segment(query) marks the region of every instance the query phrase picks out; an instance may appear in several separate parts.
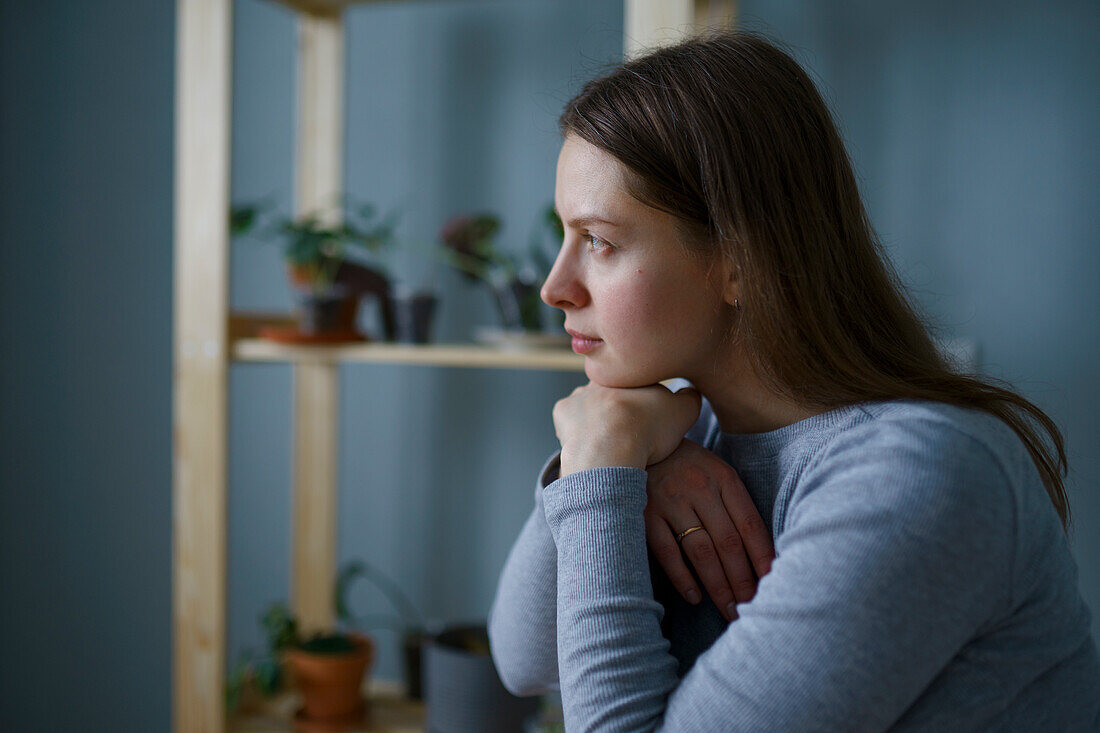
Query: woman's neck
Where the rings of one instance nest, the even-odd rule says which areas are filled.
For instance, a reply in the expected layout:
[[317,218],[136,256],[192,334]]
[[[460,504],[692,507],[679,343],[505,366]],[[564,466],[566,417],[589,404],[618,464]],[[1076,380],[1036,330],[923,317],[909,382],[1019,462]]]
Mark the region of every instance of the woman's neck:
[[823,411],[808,409],[766,389],[754,375],[732,372],[691,381],[710,404],[723,432],[732,433],[760,433],[773,431],[819,414]]

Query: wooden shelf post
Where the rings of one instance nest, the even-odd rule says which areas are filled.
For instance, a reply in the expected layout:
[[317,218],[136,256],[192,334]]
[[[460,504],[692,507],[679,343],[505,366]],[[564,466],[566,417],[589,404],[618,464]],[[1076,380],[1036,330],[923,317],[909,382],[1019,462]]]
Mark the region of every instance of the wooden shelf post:
[[[337,461],[338,368],[333,362],[294,365],[294,462],[291,603],[304,634],[331,628],[335,621],[334,595],[336,566]],[[343,148],[344,30],[342,10],[318,14],[298,13],[298,113],[296,170],[296,209],[299,216],[316,213],[324,224],[338,224],[342,215],[341,205]]]
[[231,33],[233,0],[177,0],[177,70],[174,233],[173,542],[173,729],[178,732],[205,731],[220,733],[225,729],[226,599],[228,297],[228,243]]
[[624,57],[629,59],[648,49],[677,42],[687,34],[707,28],[732,27],[737,13],[737,0],[624,0]]

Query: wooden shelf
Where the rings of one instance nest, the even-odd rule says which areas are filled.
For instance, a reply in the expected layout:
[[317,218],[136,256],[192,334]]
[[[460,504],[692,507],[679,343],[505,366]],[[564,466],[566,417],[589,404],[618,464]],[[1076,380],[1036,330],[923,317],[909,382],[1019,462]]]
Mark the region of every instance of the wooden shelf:
[[276,362],[306,364],[335,364],[349,362],[387,363],[449,367],[527,369],[584,372],[584,358],[564,347],[526,348],[469,344],[437,344],[415,345],[386,342],[372,342],[331,345],[302,345],[281,343],[257,337],[264,326],[289,327],[296,323],[292,314],[239,311],[230,314],[227,326],[230,359],[240,362]]
[[[368,714],[365,726],[350,729],[348,733],[424,733],[426,722],[426,711],[422,702],[406,698],[399,683],[383,680],[370,680],[366,686],[368,705]],[[233,733],[289,733],[295,730],[293,723],[294,712],[300,707],[300,699],[295,692],[286,692],[271,700],[257,701],[255,710],[235,715],[228,720],[227,730]]]
[[411,345],[381,342],[361,343],[333,346],[289,345],[258,338],[241,338],[232,343],[231,358],[239,362],[334,363],[363,362],[477,368],[529,369],[584,372],[584,357],[562,348],[516,350],[467,344],[445,344]]
[[[583,371],[584,358],[564,348],[522,351],[467,344],[410,345],[377,343],[319,346],[284,345],[257,338],[261,326],[293,323],[287,314],[232,313],[229,295],[229,240],[233,0],[177,0],[174,248],[173,487],[173,601],[172,730],[177,733],[240,731],[289,731],[298,701],[292,696],[228,721],[224,714],[227,603],[229,362],[277,362],[293,364],[293,494],[291,606],[303,629],[330,628],[335,622],[336,535],[339,363],[362,362],[457,367]],[[345,6],[368,0],[276,0],[297,12],[297,101],[295,168],[295,212],[324,211],[342,195],[344,148]],[[628,54],[666,39],[665,30],[732,20],[736,0],[624,0],[624,47]],[[424,730],[424,707],[376,685],[371,690],[372,718],[364,732],[410,733]]]

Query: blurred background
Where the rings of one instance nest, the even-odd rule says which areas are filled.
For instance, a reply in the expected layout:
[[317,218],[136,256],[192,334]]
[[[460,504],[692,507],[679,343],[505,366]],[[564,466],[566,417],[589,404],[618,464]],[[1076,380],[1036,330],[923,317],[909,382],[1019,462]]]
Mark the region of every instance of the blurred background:
[[[0,730],[168,730],[171,709],[173,146],[175,7],[172,1],[0,0],[0,629]],[[983,372],[1010,381],[1054,418],[1066,436],[1081,591],[1095,613],[1100,609],[1100,326],[1100,45],[1100,5],[1093,0],[947,2],[741,0],[739,22],[786,43],[819,84],[843,131],[872,218],[904,280],[946,335],[975,341]],[[346,192],[383,209],[402,207],[398,238],[431,242],[451,215],[485,209],[502,215],[501,246],[525,249],[532,226],[552,199],[560,108],[582,83],[622,57],[623,3],[612,0],[412,0],[356,6],[346,14]],[[484,620],[507,550],[532,506],[535,474],[556,445],[549,410],[584,378],[578,374],[360,364],[340,367],[339,562],[362,557],[394,578],[428,618],[439,623]],[[230,371],[228,655],[264,643],[257,617],[270,602],[289,598],[291,371],[287,365],[235,364]],[[292,211],[295,19],[291,10],[264,0],[237,0],[234,23],[232,193],[234,201],[267,198],[282,212]],[[411,260],[394,265],[413,284],[429,283],[442,297],[433,339],[468,342],[475,327],[496,321],[490,295],[447,269]],[[277,249],[245,240],[232,244],[231,303],[235,309],[289,311],[293,304]],[[400,676],[395,635],[381,629],[376,676]],[[353,601],[364,614],[390,612],[386,599],[364,587]],[[364,329],[377,330],[370,309],[362,314]]]

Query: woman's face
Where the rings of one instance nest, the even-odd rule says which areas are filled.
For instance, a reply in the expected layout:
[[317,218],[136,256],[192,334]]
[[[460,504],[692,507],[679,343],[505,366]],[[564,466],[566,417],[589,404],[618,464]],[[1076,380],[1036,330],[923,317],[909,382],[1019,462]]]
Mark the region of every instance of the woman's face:
[[723,258],[717,258],[708,275],[708,263],[701,258],[688,255],[674,217],[640,203],[625,191],[622,166],[614,157],[572,134],[564,141],[557,164],[555,206],[565,228],[564,242],[540,294],[546,303],[565,311],[565,327],[573,336],[573,349],[585,355],[585,370],[589,380],[608,387],[640,387],[673,377],[684,377],[697,383],[697,376],[712,372],[732,323],[731,293]]

